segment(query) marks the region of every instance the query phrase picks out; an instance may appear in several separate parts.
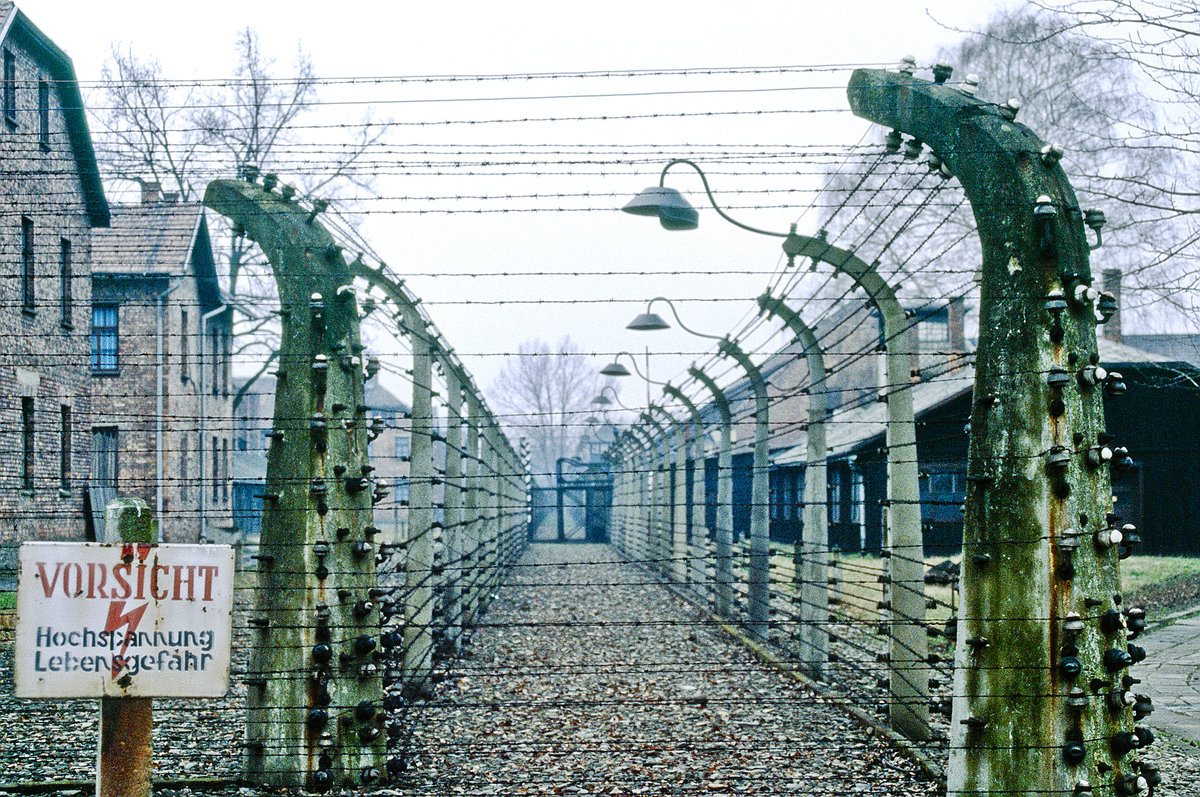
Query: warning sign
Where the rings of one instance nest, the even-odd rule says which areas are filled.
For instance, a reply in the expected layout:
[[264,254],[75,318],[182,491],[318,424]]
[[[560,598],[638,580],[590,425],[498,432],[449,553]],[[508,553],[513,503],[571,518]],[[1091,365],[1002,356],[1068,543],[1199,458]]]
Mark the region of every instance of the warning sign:
[[78,697],[123,696],[220,697],[228,688],[235,558],[231,546],[121,543],[28,543],[20,545],[15,652],[16,697]]

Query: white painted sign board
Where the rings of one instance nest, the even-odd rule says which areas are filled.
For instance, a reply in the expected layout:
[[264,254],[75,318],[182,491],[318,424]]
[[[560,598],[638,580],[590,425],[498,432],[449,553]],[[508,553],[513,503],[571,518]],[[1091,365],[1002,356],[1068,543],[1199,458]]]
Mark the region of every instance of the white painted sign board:
[[170,544],[25,542],[20,546],[14,672],[16,697],[220,697],[228,690],[235,559],[231,546]]

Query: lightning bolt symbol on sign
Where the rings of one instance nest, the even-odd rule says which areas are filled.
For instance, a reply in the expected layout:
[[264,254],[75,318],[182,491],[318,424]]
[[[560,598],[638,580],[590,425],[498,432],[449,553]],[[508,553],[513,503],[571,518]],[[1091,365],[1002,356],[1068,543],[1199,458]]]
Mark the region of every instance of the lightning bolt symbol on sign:
[[112,676],[114,680],[124,663],[124,655],[129,645],[130,637],[136,630],[149,604],[143,604],[124,614],[125,601],[113,601],[109,607],[105,628],[106,632],[113,632],[123,627],[128,628],[119,657],[114,656],[112,662]]

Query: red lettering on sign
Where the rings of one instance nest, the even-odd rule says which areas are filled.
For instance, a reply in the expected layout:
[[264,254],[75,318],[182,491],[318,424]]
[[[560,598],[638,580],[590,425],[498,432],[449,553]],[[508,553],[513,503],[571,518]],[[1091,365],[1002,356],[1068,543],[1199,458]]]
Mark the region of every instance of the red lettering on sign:
[[[87,597],[90,599],[97,598],[106,599],[108,596],[105,591],[105,587],[107,580],[107,568],[103,563],[88,563],[88,586]],[[97,579],[97,570],[99,578]]]
[[[68,597],[77,597],[83,593],[83,570],[81,564],[74,562],[66,563],[62,577],[62,583],[64,595]],[[74,586],[72,589],[71,582],[72,576],[74,580]]]
[[169,590],[163,588],[160,594],[159,585],[159,572],[161,571],[164,575],[170,573],[170,568],[160,565],[153,565],[151,575],[151,595],[156,600],[164,600],[168,598],[170,594]]
[[39,572],[42,585],[46,598],[50,598],[56,586],[59,575],[62,569],[62,562],[55,563],[54,573],[52,578],[47,578],[46,566],[46,562],[37,562],[36,564]]
[[111,597],[114,599],[125,599],[130,597],[131,593],[131,586],[127,577],[131,574],[132,570],[130,566],[126,564],[116,565],[112,570],[112,574],[116,584],[113,588]]
[[[178,565],[175,567],[173,591],[173,600],[177,600],[185,599],[189,601],[194,600],[194,579],[196,567],[193,565],[186,566]],[[186,598],[182,594],[186,587]],[[186,571],[186,578],[184,575]]]
[[204,578],[204,584],[203,601],[212,601],[212,593],[213,581],[218,571],[218,567],[214,566],[199,566],[198,571]]

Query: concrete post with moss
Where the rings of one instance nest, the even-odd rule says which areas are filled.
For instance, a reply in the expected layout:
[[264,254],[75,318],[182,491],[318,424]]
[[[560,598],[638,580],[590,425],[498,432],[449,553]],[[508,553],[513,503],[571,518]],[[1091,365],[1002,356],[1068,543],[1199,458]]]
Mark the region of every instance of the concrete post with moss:
[[816,335],[795,310],[768,292],[758,298],[760,313],[776,317],[786,324],[802,348],[808,367],[808,374],[803,392],[807,395],[806,457],[802,540],[796,574],[799,588],[801,623],[800,660],[813,676],[822,678],[830,651],[828,630],[829,610],[828,562],[829,554],[827,495],[827,440],[826,427],[828,404],[824,355]]
[[268,256],[279,290],[282,328],[276,398],[269,451],[258,571],[247,682],[246,780],[269,786],[318,790],[368,787],[379,781],[384,763],[382,680],[377,664],[379,625],[371,486],[358,307],[351,274],[339,248],[317,219],[322,207],[301,209],[291,188],[267,174],[262,183],[217,180],[208,185],[204,204],[227,217]]
[[1128,611],[1119,593],[1118,558],[1130,532],[1113,509],[1109,467],[1126,464],[1110,445],[1103,421],[1104,371],[1098,370],[1096,323],[1107,307],[1092,286],[1085,220],[1098,229],[1098,217],[1083,212],[1058,161],[1062,153],[1015,120],[1016,108],[986,103],[945,83],[944,70],[931,82],[903,73],[856,69],[848,91],[853,112],[927,144],[947,173],[957,177],[973,207],[983,254],[979,337],[968,465],[961,606],[958,626],[948,794],[1142,794],[1159,779],[1156,771],[1140,762],[1137,750],[1152,737],[1133,723],[1149,709],[1149,702],[1133,692],[1127,668],[1141,650],[1128,644],[1127,626],[1137,629],[1143,618]]

